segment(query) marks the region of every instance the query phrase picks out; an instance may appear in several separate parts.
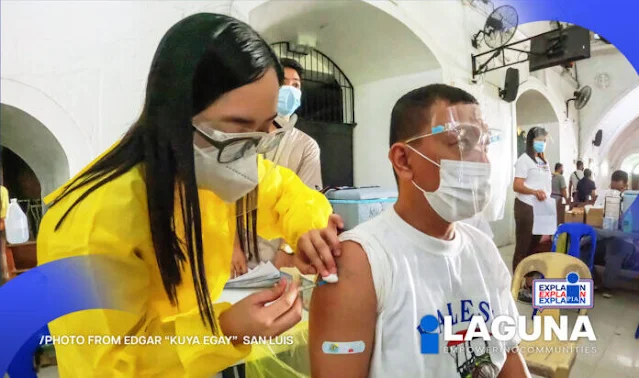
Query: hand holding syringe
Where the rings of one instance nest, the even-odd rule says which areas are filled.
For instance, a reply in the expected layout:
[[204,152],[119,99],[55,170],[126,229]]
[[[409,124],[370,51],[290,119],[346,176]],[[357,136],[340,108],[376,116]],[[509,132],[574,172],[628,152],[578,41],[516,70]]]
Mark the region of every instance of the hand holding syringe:
[[328,283],[334,283],[338,282],[338,278],[336,274],[331,274],[329,275],[316,281],[314,284],[301,287],[299,291],[304,291],[308,289],[313,289],[313,288],[321,286]]

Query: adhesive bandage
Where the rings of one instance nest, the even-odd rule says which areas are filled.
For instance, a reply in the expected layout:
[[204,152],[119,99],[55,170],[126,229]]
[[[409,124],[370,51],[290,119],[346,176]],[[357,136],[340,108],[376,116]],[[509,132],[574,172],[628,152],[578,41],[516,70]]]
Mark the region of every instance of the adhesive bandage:
[[322,344],[322,351],[327,354],[355,354],[364,352],[365,348],[365,345],[363,341],[343,342],[335,342],[327,341]]

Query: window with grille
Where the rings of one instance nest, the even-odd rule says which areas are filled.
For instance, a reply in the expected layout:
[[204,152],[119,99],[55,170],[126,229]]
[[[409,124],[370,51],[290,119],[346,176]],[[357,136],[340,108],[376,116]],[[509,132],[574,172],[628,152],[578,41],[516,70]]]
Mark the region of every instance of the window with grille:
[[346,124],[355,124],[354,115],[354,94],[352,84],[338,66],[327,56],[315,49],[311,49],[307,55],[289,51],[289,42],[279,42],[271,45],[275,52],[280,58],[290,58],[298,61],[305,70],[302,76],[302,100],[301,107],[297,112],[299,116],[312,121],[341,123]]

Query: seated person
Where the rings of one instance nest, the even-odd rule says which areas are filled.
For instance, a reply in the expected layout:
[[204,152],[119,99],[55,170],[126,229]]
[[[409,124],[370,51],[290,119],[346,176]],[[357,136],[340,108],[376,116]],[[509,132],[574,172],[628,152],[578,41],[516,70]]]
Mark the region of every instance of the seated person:
[[[595,263],[598,265],[605,265],[603,280],[597,275],[594,276],[596,282],[602,282],[602,296],[608,298],[612,298],[612,290],[618,287],[620,274],[623,269],[632,269],[635,265],[633,258],[635,254],[635,248],[632,240],[628,240],[618,237],[609,237],[603,238],[599,237],[597,241],[597,246],[595,254]],[[627,187],[628,183],[628,173],[618,170],[612,174],[611,179],[610,188],[596,199],[595,206],[600,207],[604,207],[606,197],[620,197]],[[586,254],[590,252],[590,245],[583,249]]]
[[[316,378],[335,377],[432,377],[441,378],[467,376],[528,377],[527,368],[519,352],[507,352],[518,344],[517,340],[502,342],[493,339],[489,341],[490,350],[479,363],[470,362],[471,354],[446,352],[443,337],[443,315],[456,318],[452,333],[467,331],[472,315],[482,316],[488,326],[495,317],[502,315],[517,317],[518,313],[510,291],[511,277],[494,243],[481,231],[461,221],[472,217],[482,211],[489,197],[490,187],[490,168],[486,155],[486,138],[464,139],[473,135],[485,135],[470,130],[487,130],[480,117],[476,98],[462,90],[437,83],[408,92],[395,104],[391,117],[389,158],[393,166],[399,189],[398,201],[394,206],[375,218],[341,235],[341,256],[338,262],[339,282],[315,288],[312,298],[309,325],[309,342],[312,376]],[[431,314],[440,320],[433,331],[439,346],[439,354],[422,354],[422,336],[421,319]],[[363,341],[364,349],[348,354],[327,353],[323,350],[329,343]],[[459,109],[472,109],[473,116],[459,123],[450,121],[450,114],[467,113]]]
[[596,200],[596,187],[595,183],[592,179],[592,171],[589,169],[584,169],[584,176],[579,182],[577,186],[577,197],[579,202],[585,202],[592,201]]
[[612,173],[611,179],[610,188],[605,191],[602,195],[598,196],[595,202],[595,207],[605,207],[605,199],[608,197],[621,197],[623,192],[627,189],[629,177],[627,172],[620,170],[618,170]]

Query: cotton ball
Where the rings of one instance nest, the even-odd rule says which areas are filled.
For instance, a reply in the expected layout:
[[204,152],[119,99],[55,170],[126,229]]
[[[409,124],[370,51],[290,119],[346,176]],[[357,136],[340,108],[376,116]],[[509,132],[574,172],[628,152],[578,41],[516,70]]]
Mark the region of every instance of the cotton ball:
[[338,278],[337,274],[330,274],[327,276],[322,278],[325,282],[330,283],[336,283],[338,282]]

